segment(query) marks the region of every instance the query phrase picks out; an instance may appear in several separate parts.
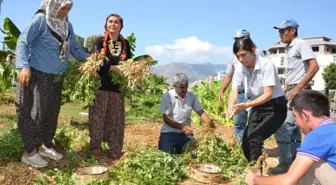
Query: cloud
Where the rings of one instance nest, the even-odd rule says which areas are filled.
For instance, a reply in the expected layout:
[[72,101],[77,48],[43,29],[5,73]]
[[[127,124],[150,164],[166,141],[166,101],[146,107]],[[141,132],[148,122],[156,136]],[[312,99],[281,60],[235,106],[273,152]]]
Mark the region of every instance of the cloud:
[[[145,47],[145,52],[153,57],[158,60],[160,64],[169,63],[172,59],[172,52],[174,53],[174,57],[173,61],[176,62],[199,63],[225,63],[232,55],[232,51],[231,46],[217,46],[210,43],[206,41],[201,41],[195,36],[191,36],[186,38],[175,39],[172,44],[156,45],[150,46]],[[168,50],[170,49],[174,49],[174,51]]]

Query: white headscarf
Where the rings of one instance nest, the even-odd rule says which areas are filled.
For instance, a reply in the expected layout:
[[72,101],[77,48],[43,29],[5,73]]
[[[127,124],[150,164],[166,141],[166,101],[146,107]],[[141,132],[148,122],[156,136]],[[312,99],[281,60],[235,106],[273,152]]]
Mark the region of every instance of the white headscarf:
[[[63,40],[67,40],[66,39],[69,33],[69,27],[68,18],[66,17],[62,20],[58,18],[57,17],[58,11],[63,7],[69,4],[73,5],[72,0],[43,0],[46,4],[45,8],[46,10],[46,17],[47,23],[50,28],[51,29],[60,36],[61,36]],[[42,1],[41,5],[42,9],[44,7],[44,3]]]
[[39,8],[41,10],[46,10],[47,5],[48,1],[49,0],[42,0]]

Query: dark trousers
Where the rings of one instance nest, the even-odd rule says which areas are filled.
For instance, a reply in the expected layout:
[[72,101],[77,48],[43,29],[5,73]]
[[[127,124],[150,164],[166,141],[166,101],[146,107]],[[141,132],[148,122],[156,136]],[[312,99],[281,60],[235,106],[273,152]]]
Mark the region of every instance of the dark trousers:
[[287,108],[286,104],[287,102],[284,96],[269,101],[259,106],[252,108],[252,112],[250,117],[248,121],[248,125],[244,132],[242,143],[243,152],[247,160],[250,161],[257,160],[262,153],[263,146],[265,140],[277,131],[283,123],[286,118],[287,114]]
[[16,110],[17,116],[18,128],[20,132],[24,143],[24,147],[25,151],[29,153],[33,152],[36,146],[37,141],[42,142],[45,146],[49,148],[53,147],[52,141],[54,137],[56,130],[61,103],[61,89],[62,91],[61,85],[58,81],[58,77],[59,76],[41,72],[35,69],[31,68],[31,75],[32,73],[31,83],[27,86],[23,87],[18,84],[16,92],[16,96],[15,100]]
[[92,151],[101,151],[101,144],[104,140],[108,143],[110,155],[121,156],[123,147],[124,136],[125,116],[124,99],[121,93],[114,92],[104,91],[100,90],[97,94],[95,102],[93,106],[89,108],[89,127],[90,143],[90,147]]
[[160,135],[158,147],[161,151],[173,154],[182,154],[184,149],[188,142],[195,138],[192,137],[194,136],[188,136],[183,133],[180,133],[171,132],[167,133],[161,133]]

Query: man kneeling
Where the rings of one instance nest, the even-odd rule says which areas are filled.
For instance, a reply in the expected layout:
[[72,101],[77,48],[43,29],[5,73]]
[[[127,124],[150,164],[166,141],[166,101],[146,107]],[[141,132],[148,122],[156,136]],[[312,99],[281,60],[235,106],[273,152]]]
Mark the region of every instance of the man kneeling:
[[191,116],[192,110],[198,113],[202,120],[204,122],[212,125],[212,123],[208,116],[204,111],[199,101],[194,93],[188,91],[188,79],[185,73],[177,73],[173,78],[173,89],[165,93],[162,98],[160,107],[160,111],[163,115],[163,123],[159,140],[159,144],[158,148],[162,151],[167,152],[174,154],[179,154],[183,153],[183,150],[187,143],[193,139],[193,130],[191,127]]
[[298,184],[303,185],[335,185],[336,183],[336,122],[329,118],[330,114],[329,100],[326,96],[319,92],[311,90],[307,90],[299,93],[293,99],[290,106],[296,119],[296,123],[306,135],[302,145],[297,151],[297,156],[287,173],[279,176],[262,177],[257,175],[253,172],[249,171],[244,181],[249,185],[294,185]]

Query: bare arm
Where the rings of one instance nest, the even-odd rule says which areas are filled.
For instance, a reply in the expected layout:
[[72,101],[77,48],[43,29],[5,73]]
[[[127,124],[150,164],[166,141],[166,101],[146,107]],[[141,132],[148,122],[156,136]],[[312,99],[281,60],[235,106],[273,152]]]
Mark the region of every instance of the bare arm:
[[317,59],[311,59],[307,61],[309,68],[308,66],[308,70],[304,77],[295,88],[295,89],[300,90],[302,90],[313,78],[318,71],[319,70],[319,66],[316,60]]
[[174,128],[181,130],[182,130],[182,128],[186,125],[177,122],[170,117],[169,115],[165,114],[163,114],[163,119],[166,124],[171,127]]
[[249,185],[296,185],[301,179],[308,171],[315,161],[308,157],[298,155],[287,173],[282,175],[265,177],[256,175],[256,174],[250,171],[247,175],[245,179],[245,182]]
[[224,93],[230,84],[232,79],[233,74],[232,76],[232,74],[227,74],[224,78],[221,85],[220,92],[223,93]]
[[197,112],[197,113],[201,118],[201,119],[204,123],[208,124],[212,121],[211,120],[208,115],[209,114],[205,113],[205,112],[203,109]]
[[247,103],[247,107],[254,107],[262,104],[270,100],[271,99],[272,99],[273,92],[274,86],[269,86],[262,88],[264,89],[264,93],[259,97],[254,100]]
[[237,101],[238,97],[238,88],[232,88],[230,94],[228,104],[228,108],[234,107],[232,106],[235,105]]

